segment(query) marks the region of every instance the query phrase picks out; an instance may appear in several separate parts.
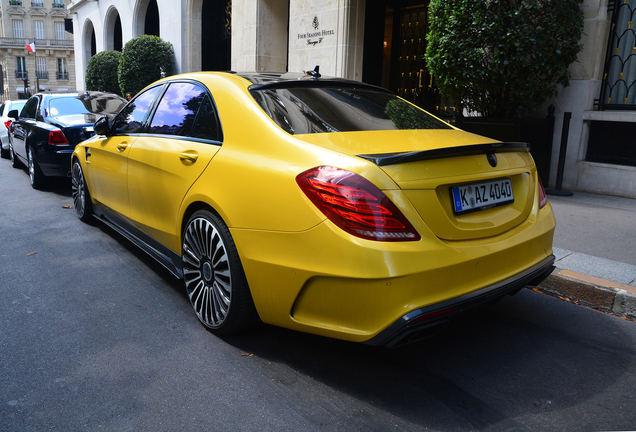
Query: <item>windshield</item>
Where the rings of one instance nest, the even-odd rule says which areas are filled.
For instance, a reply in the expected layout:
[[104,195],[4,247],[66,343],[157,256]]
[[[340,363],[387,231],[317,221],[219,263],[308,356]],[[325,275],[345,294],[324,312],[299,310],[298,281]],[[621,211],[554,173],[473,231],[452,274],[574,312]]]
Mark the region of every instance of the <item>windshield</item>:
[[381,130],[418,129],[451,129],[449,125],[415,106],[388,92],[367,88],[316,87],[312,88],[258,89],[250,91],[253,97],[270,117],[284,130],[291,134]]
[[126,103],[124,99],[114,95],[102,95],[70,97],[62,97],[50,99],[48,109],[48,115],[53,116],[61,116],[83,114],[116,114],[123,106]]

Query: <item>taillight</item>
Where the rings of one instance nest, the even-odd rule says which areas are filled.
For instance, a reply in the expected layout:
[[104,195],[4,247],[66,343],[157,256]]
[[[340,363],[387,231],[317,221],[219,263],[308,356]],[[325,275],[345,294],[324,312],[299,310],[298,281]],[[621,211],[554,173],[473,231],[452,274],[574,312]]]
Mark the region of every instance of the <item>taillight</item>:
[[7,130],[8,130],[12,122],[12,121],[13,120],[9,119],[5,121],[4,120],[4,124]]
[[349,234],[366,239],[380,241],[418,241],[421,237],[402,213],[395,205],[383,192],[370,182],[357,174],[338,168],[323,166],[314,168],[297,175],[296,180],[301,189],[307,196],[329,220]]
[[541,180],[538,176],[539,180],[539,209],[544,208],[548,201],[546,193]]
[[68,144],[68,142],[65,136],[61,130],[60,129],[56,129],[49,132],[49,144],[54,145],[61,145]]

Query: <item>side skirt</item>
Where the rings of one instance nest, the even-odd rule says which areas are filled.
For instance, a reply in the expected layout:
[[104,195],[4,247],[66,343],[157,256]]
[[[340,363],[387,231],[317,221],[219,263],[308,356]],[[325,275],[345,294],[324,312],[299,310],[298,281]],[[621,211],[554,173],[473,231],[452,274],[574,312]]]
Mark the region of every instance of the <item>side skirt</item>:
[[141,231],[103,207],[96,204],[92,204],[96,207],[94,217],[102,222],[126,238],[153,258],[179,279],[183,279],[183,272],[181,256],[157,242]]

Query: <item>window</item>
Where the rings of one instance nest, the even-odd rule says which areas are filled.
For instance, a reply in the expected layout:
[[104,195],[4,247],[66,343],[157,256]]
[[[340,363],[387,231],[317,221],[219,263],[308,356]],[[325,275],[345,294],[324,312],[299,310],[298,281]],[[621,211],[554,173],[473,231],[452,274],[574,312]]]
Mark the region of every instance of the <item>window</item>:
[[65,58],[57,58],[58,62],[57,79],[60,80],[68,80],[69,78],[68,76],[67,63]]
[[65,40],[66,38],[65,30],[65,26],[63,22],[55,22],[55,31],[56,39],[59,40]]
[[222,141],[221,133],[216,114],[215,106],[208,95],[206,95],[200,109],[191,135],[195,138],[210,140]]
[[31,97],[27,102],[23,108],[21,112],[19,117],[26,118],[30,118],[34,119],[36,118],[37,110],[39,99],[36,97]]
[[206,94],[205,90],[197,85],[189,83],[172,83],[162,98],[150,126],[149,133],[174,135],[185,136],[189,136],[196,118],[197,113]]
[[28,77],[26,67],[25,57],[16,57],[16,78],[20,78],[24,79]]
[[252,90],[251,94],[273,121],[288,133],[295,134],[381,130],[424,129],[451,129],[451,126],[403,100],[389,92],[372,88],[340,87],[329,87],[316,85],[303,88],[269,88]]
[[23,20],[14,20],[12,21],[13,27],[13,37],[16,38],[24,38],[23,24]]
[[636,0],[625,0],[614,3],[612,18],[612,25],[610,31],[605,68],[602,84],[600,103],[601,109],[636,109],[636,28],[633,24],[636,13]]
[[37,57],[36,60],[36,74],[37,78],[42,79],[48,79],[47,63],[47,59],[44,57]]
[[53,0],[52,8],[64,8],[64,5],[63,0]]
[[42,21],[34,21],[34,34],[36,39],[45,39],[44,22]]
[[141,132],[153,101],[154,101],[156,97],[162,88],[162,86],[156,86],[142,93],[128,103],[122,110],[115,119],[113,128],[118,132],[125,133],[136,133]]

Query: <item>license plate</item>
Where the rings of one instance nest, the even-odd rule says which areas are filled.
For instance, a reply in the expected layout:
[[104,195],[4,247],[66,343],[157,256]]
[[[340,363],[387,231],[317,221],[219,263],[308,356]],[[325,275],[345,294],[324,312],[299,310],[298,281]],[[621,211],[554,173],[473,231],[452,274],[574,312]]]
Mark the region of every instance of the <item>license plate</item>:
[[452,190],[454,209],[456,213],[461,213],[485,209],[513,202],[514,200],[510,177],[496,180],[453,187]]

